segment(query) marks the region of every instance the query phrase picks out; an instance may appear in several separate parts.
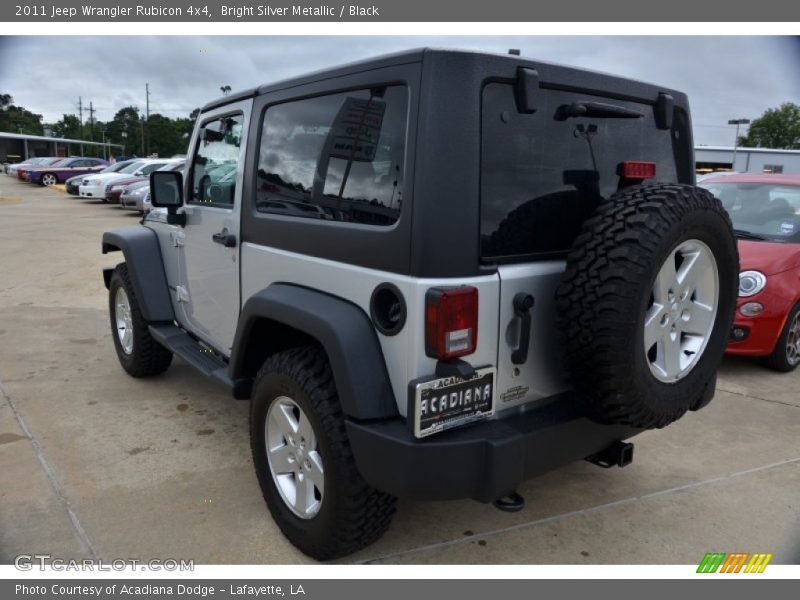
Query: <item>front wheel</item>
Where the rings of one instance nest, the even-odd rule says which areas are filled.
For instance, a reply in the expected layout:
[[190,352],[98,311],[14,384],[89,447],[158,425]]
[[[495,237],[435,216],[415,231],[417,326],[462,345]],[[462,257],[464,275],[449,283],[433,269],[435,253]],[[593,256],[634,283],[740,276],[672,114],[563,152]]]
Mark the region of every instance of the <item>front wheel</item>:
[[271,514],[284,535],[302,552],[319,560],[329,560],[355,552],[377,540],[388,528],[395,510],[395,498],[369,486],[357,471],[327,357],[320,347],[305,347],[280,352],[268,358],[256,378],[251,404],[250,427],[252,456],[261,489]]
[[150,335],[147,322],[141,312],[126,264],[121,262],[115,269],[110,281],[109,290],[109,310],[113,341],[118,358],[124,370],[134,377],[147,377],[161,374],[171,365],[172,353],[161,345]]
[[766,364],[775,371],[784,372],[790,372],[797,368],[800,364],[800,304],[796,304],[791,310],[773,351],[765,360]]

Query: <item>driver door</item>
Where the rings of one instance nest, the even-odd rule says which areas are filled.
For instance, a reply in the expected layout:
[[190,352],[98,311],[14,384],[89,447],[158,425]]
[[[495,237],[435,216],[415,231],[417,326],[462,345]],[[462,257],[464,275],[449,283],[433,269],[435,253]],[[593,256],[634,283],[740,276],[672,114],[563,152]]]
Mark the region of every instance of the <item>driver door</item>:
[[242,195],[242,175],[251,101],[228,104],[202,116],[203,121],[193,135],[185,188],[185,204],[186,226],[176,233],[180,254],[177,295],[178,304],[184,327],[222,354],[230,356],[240,305],[239,271],[241,199]]

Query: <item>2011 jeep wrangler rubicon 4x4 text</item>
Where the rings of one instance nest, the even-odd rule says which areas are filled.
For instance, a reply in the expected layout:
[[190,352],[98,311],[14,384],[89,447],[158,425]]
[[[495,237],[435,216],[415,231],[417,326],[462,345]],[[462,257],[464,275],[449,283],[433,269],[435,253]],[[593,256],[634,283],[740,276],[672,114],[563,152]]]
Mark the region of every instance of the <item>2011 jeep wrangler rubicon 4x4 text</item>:
[[653,85],[512,56],[425,49],[383,57],[229,95],[202,108],[193,133],[185,172],[154,172],[151,177],[153,211],[138,225],[104,233],[103,253],[122,251],[125,262],[104,271],[116,352],[125,371],[138,378],[165,372],[174,354],[231,389],[234,398],[249,399],[252,458],[267,505],[282,531],[303,553],[329,560],[365,547],[388,529],[397,497],[430,500],[469,498],[514,510],[522,503],[515,490],[522,480],[585,457],[604,466],[630,462],[633,446],[623,442],[645,429],[663,427],[710,402],[732,319],[738,284],[738,254],[729,218],[715,197],[695,186],[689,107],[685,94]]

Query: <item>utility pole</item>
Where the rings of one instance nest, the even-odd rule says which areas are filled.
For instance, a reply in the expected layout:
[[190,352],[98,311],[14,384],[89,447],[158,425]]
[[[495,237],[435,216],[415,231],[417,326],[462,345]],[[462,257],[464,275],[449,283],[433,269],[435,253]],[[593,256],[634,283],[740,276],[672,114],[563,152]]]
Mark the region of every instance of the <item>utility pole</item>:
[[84,135],[83,130],[83,112],[82,97],[79,96],[78,107],[79,114],[80,130],[80,135],[81,139],[82,139]]
[[736,125],[736,130],[735,139],[733,149],[733,156],[732,169],[734,172],[736,168],[735,164],[738,144],[739,133],[739,129],[740,125],[745,125],[750,124],[751,120],[742,118],[743,119],[733,119],[728,121],[728,125]]
[[149,100],[150,96],[149,87],[149,83],[146,83],[146,116],[147,138],[147,156],[150,152],[149,137]]
[[95,109],[93,109],[93,104],[90,100],[89,107],[89,120],[91,136],[91,140],[94,141],[94,124],[95,120],[94,117]]

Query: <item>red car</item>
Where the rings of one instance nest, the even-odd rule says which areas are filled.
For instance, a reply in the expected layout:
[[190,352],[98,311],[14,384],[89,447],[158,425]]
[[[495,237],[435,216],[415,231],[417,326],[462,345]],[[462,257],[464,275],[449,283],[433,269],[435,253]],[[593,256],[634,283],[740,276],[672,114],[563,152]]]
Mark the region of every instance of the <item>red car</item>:
[[766,364],[778,371],[790,371],[800,365],[800,175],[776,174],[740,174],[706,178],[700,185],[718,197],[729,214],[739,239],[740,266],[739,297],[734,324],[726,353],[747,356],[764,357]]

